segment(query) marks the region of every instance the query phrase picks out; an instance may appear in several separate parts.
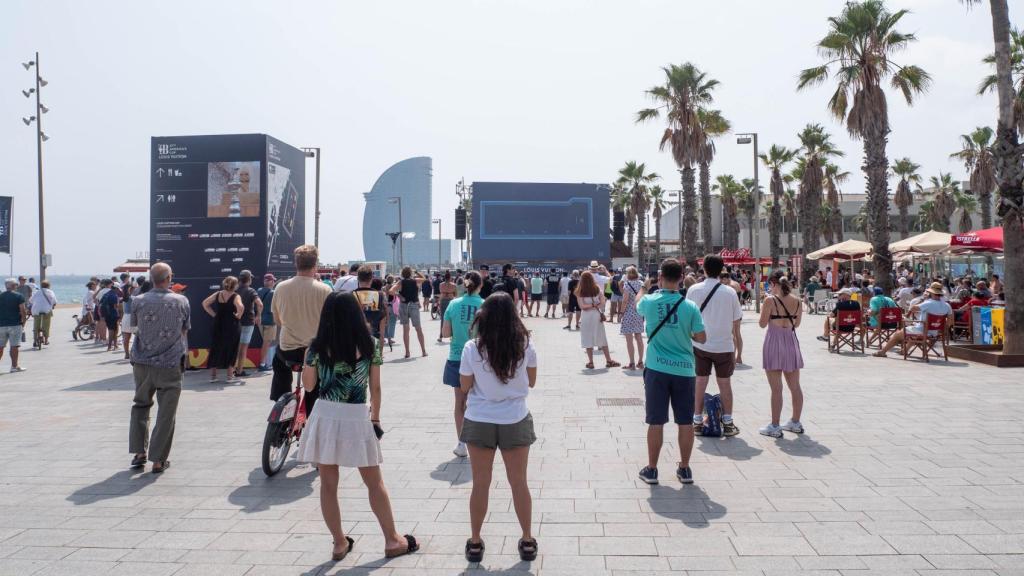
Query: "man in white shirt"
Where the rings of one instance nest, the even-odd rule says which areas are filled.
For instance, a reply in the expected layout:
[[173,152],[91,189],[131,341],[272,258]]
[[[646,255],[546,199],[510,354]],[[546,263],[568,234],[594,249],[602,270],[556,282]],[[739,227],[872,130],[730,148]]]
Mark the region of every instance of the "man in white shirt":
[[334,291],[344,293],[355,291],[359,286],[357,273],[360,266],[359,264],[351,264],[349,268],[349,274],[339,277],[333,287]]
[[564,271],[560,280],[559,281],[559,300],[562,311],[562,318],[567,315],[569,300],[569,295],[568,286],[570,281],[569,272]]
[[909,282],[906,277],[900,277],[898,280],[898,286],[899,286],[896,297],[896,302],[902,309],[907,310],[909,309],[911,300],[914,298],[913,293],[913,289],[909,284]]
[[704,397],[713,367],[723,406],[722,425],[723,436],[734,436],[740,433],[732,418],[733,399],[731,379],[736,363],[736,351],[735,340],[740,331],[742,312],[736,292],[730,285],[720,282],[719,278],[724,268],[724,262],[719,255],[707,255],[704,260],[705,280],[688,287],[685,297],[695,304],[700,310],[707,337],[703,343],[694,341],[693,346],[694,350],[696,378],[693,424],[695,433],[699,434],[702,426]]
[[833,275],[831,267],[826,267],[826,275],[825,282],[826,280],[826,285],[829,289],[833,289]]
[[[943,300],[943,287],[941,283],[934,281],[926,292],[928,299],[911,307],[910,313],[917,318],[918,322],[907,326],[904,330],[896,332],[888,341],[883,348],[873,355],[877,357],[885,357],[887,352],[904,341],[907,333],[918,335],[922,334],[929,315],[936,316],[946,316],[948,326],[953,324],[953,311],[951,306]],[[929,337],[937,336],[936,331],[929,331]]]

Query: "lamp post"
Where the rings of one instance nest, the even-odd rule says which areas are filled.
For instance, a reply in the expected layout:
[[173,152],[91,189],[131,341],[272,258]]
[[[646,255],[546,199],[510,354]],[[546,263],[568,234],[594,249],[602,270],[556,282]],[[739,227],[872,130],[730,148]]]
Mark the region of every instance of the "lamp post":
[[402,234],[398,232],[393,232],[389,233],[384,233],[392,240],[392,265],[397,265],[396,248],[396,244],[397,240]]
[[432,219],[431,223],[437,224],[438,228],[438,270],[440,273],[442,266],[443,261],[442,258],[442,251],[441,228],[441,219],[439,218],[437,219]]
[[35,121],[37,132],[37,170],[38,192],[39,242],[39,280],[40,284],[46,277],[46,269],[49,264],[45,249],[45,232],[42,151],[42,143],[50,138],[42,130],[42,115],[48,112],[48,108],[41,104],[40,94],[41,88],[49,84],[40,77],[39,52],[35,52],[35,59],[22,64],[26,71],[30,70],[34,65],[35,69],[35,87],[21,92],[28,99],[35,93],[36,114],[28,118],[23,118],[23,122],[28,125]]
[[396,196],[387,198],[388,203],[397,203],[398,209],[398,220],[399,246],[399,266],[400,268],[404,267],[404,233],[402,221],[402,208],[401,197]]
[[318,147],[304,147],[303,150],[307,158],[311,158],[315,157],[315,168],[316,172],[315,179],[315,202],[314,225],[314,245],[319,248],[319,236],[320,210],[320,169],[321,149]]
[[752,234],[752,248],[755,265],[755,278],[754,287],[755,311],[760,312],[761,305],[760,296],[761,275],[759,253],[760,205],[761,197],[758,174],[758,133],[737,133],[737,144],[753,144],[754,180],[754,204],[755,224]]

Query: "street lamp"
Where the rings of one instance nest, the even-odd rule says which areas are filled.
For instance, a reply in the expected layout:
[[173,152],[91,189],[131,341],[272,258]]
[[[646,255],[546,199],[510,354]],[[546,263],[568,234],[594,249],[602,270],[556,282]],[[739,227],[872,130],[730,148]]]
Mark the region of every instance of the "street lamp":
[[760,298],[761,272],[760,268],[759,249],[760,209],[760,191],[758,173],[758,133],[737,133],[737,143],[742,145],[753,144],[754,178],[754,211],[756,224],[750,232],[750,239],[755,265],[754,297],[755,301],[755,311],[760,312],[761,305]]
[[40,103],[40,90],[49,83],[40,77],[39,52],[35,52],[35,59],[21,64],[28,71],[35,66],[35,87],[28,90],[22,90],[23,95],[28,98],[35,93],[36,115],[22,119],[27,126],[35,122],[37,130],[37,170],[38,192],[39,244],[39,281],[42,282],[46,277],[46,268],[50,265],[49,258],[45,250],[45,232],[42,151],[42,143],[50,139],[42,130],[42,115],[50,110]]
[[433,224],[437,224],[438,228],[438,272],[440,272],[442,267],[443,260],[442,259],[442,251],[441,228],[441,219],[432,219],[431,222]]
[[400,259],[399,263],[400,267],[404,267],[404,242],[405,236],[403,232],[402,215],[402,208],[401,197],[397,196],[393,197],[389,197],[387,200],[388,203],[393,204],[397,203],[398,209],[398,229],[399,237],[401,241],[399,245],[399,253]]
[[316,158],[315,169],[316,169],[315,184],[315,203],[314,226],[314,245],[319,247],[319,234],[320,212],[320,167],[321,149],[318,147],[304,147],[303,150],[307,158]]

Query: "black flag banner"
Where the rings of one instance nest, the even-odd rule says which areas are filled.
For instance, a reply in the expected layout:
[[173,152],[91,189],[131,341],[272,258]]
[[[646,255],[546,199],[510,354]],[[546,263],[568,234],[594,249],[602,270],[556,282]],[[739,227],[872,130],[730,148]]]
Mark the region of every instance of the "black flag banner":
[[6,196],[0,196],[0,252],[11,254],[11,233],[12,211],[12,197]]

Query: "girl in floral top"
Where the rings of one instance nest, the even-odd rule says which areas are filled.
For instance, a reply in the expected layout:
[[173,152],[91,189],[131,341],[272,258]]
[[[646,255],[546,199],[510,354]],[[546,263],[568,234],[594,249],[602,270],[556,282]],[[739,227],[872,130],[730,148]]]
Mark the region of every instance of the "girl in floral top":
[[354,541],[343,533],[338,495],[339,466],[357,468],[368,491],[369,501],[381,527],[385,540],[385,556],[389,558],[415,552],[419,547],[414,537],[397,533],[388,495],[379,466],[382,461],[379,438],[384,433],[380,427],[380,366],[382,362],[379,347],[371,335],[360,305],[352,293],[333,292],[324,303],[316,336],[309,347],[302,375],[303,385],[308,392],[318,387],[319,396],[303,432],[298,454],[299,461],[317,463],[321,482],[320,500],[323,517],[334,539],[332,559],[339,562],[351,551]]

